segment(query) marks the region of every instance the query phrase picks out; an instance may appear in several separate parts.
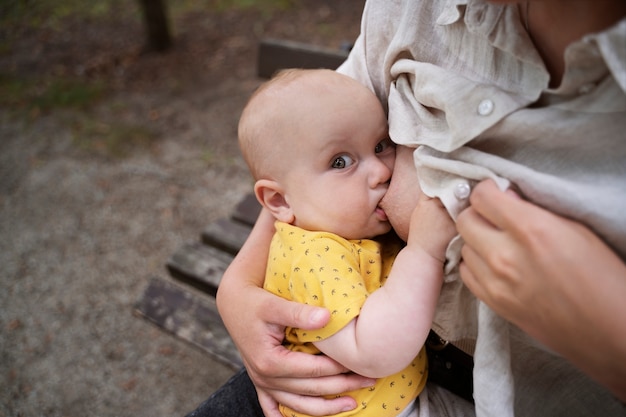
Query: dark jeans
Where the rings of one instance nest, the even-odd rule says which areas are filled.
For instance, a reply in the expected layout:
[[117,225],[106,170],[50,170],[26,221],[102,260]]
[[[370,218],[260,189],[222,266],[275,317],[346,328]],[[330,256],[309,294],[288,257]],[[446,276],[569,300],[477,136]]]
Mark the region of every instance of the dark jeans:
[[244,368],[236,374],[205,401],[195,410],[189,413],[186,417],[263,417],[263,413],[258,401],[256,390]]

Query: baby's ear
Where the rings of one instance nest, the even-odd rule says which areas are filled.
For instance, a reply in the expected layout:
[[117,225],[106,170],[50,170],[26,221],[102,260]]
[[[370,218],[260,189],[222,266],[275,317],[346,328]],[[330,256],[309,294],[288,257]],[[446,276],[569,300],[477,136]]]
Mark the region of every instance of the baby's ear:
[[255,183],[254,191],[258,201],[267,209],[268,209],[277,220],[287,223],[293,223],[294,219],[294,213],[290,206],[287,202],[284,195],[284,191],[278,182],[272,180],[262,179]]

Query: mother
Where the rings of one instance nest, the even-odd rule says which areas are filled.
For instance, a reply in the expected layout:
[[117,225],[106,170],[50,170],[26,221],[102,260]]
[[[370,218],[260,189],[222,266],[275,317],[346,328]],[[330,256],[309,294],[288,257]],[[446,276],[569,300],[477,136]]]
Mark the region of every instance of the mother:
[[[442,337],[475,356],[474,395],[478,415],[622,415],[626,393],[626,225],[626,8],[624,0],[531,0],[525,1],[437,0],[369,0],[363,14],[362,31],[348,60],[339,70],[357,79],[373,90],[388,108],[391,137],[397,142],[417,149],[413,155],[421,187],[427,195],[440,198],[456,221],[461,238],[451,241],[448,252],[448,274],[433,327]],[[266,416],[278,416],[276,400],[313,415],[325,415],[356,407],[350,397],[327,400],[319,397],[371,383],[360,376],[340,374],[345,369],[327,358],[297,355],[280,347],[284,326],[315,328],[324,325],[328,312],[274,298],[260,289],[272,226],[269,215],[262,213],[250,237],[227,272],[217,297],[220,311],[241,352]],[[249,381],[243,372],[190,415],[261,415],[255,400],[238,406]],[[415,175],[406,150],[396,165],[386,211],[401,233],[404,215],[416,197]],[[439,400],[449,405],[456,401],[454,394],[444,392]],[[517,194],[500,190],[512,181]],[[469,186],[474,188],[469,200],[465,198]]]

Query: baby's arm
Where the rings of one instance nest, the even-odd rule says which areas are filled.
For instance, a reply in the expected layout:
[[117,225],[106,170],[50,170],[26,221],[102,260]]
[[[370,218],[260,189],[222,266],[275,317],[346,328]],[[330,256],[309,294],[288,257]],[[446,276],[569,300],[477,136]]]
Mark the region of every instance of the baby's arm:
[[419,202],[412,214],[410,230],[407,246],[401,250],[394,262],[391,272],[384,286],[370,295],[364,304],[359,315],[341,330],[332,336],[314,344],[323,352],[358,374],[374,378],[390,375],[403,369],[416,357],[423,345],[429,332],[443,279],[443,263],[448,242],[456,233],[454,223],[438,200],[425,198]]

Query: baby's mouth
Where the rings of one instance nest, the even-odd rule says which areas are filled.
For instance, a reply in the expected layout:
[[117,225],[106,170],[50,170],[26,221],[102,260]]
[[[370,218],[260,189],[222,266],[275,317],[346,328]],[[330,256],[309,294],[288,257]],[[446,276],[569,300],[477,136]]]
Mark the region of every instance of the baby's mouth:
[[380,205],[378,205],[375,211],[377,215],[381,221],[388,221],[388,218],[385,211],[384,210]]

